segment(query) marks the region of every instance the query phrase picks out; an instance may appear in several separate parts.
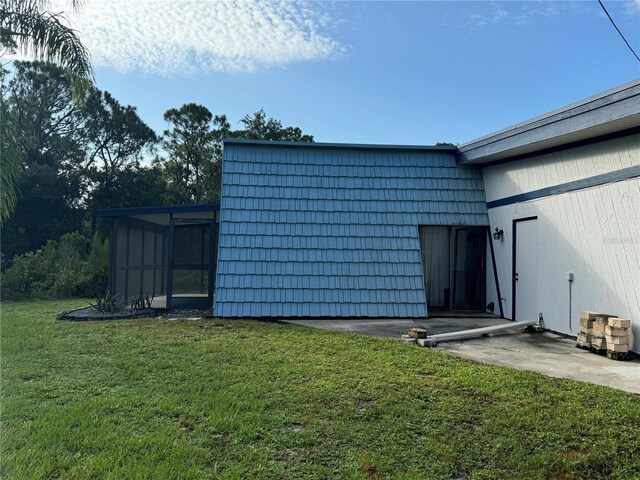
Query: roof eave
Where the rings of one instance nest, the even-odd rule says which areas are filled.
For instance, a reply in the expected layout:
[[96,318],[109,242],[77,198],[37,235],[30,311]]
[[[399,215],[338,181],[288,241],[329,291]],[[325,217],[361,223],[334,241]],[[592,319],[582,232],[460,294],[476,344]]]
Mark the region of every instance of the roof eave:
[[631,131],[640,125],[640,78],[629,83],[522,123],[507,128],[459,146],[457,160],[459,164],[484,164],[502,161],[511,157],[526,155],[592,138],[597,138],[620,132]]
[[223,141],[224,145],[238,145],[249,146],[272,147],[300,148],[323,149],[345,149],[368,150],[425,151],[436,151],[449,152],[453,153],[457,151],[457,146],[415,145],[394,145],[372,144],[338,143],[314,142],[273,141],[267,140],[254,140],[230,138],[225,138]]
[[120,217],[136,215],[145,215],[177,213],[190,213],[216,211],[220,209],[220,204],[200,204],[196,205],[185,205],[137,207],[102,209],[96,211],[96,217]]

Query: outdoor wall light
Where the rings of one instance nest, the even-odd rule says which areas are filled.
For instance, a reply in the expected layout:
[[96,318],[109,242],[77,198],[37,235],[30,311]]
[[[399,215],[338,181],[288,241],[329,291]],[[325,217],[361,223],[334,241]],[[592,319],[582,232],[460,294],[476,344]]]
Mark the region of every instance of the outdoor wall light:
[[496,240],[497,241],[502,239],[504,233],[503,230],[496,227],[494,232],[493,235],[494,240]]

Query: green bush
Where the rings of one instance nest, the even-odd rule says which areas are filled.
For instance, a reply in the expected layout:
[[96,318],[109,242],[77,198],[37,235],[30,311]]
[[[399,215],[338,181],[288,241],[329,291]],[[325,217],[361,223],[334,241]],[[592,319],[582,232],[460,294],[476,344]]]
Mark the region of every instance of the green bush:
[[108,289],[104,294],[96,298],[96,304],[91,304],[98,312],[105,313],[114,313],[120,311],[124,305],[124,304],[117,293],[112,294]]
[[11,267],[2,273],[1,288],[3,299],[27,299],[48,298],[95,297],[101,294],[107,287],[108,257],[108,241],[95,234],[90,240],[77,231],[63,235],[58,241],[50,240],[43,248],[15,257]]

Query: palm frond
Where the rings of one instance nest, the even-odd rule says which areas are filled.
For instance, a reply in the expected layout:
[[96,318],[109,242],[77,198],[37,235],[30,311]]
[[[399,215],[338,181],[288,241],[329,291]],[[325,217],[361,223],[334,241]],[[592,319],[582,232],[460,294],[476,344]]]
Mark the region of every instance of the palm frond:
[[[70,27],[64,14],[40,10],[49,3],[42,1],[28,1],[24,2],[4,1],[0,6],[0,34],[4,37],[9,38],[16,43],[20,52],[39,60],[53,61],[69,69],[77,76],[83,78],[92,78],[92,70],[89,53],[80,40],[76,31]],[[79,6],[81,2],[77,1],[74,3]]]
[[22,165],[22,154],[15,141],[15,135],[14,126],[9,114],[4,105],[0,105],[0,128],[2,135],[0,135],[0,225],[12,214],[18,199],[18,194],[17,185],[20,177]]

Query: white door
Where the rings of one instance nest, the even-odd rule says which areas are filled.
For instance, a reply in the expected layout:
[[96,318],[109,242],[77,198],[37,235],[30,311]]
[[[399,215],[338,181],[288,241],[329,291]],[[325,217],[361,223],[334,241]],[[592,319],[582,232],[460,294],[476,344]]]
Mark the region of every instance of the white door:
[[515,220],[514,281],[514,300],[513,319],[521,321],[534,320],[538,319],[537,294],[537,264],[538,248],[537,219]]

